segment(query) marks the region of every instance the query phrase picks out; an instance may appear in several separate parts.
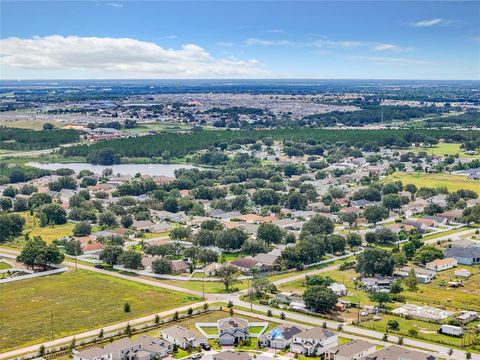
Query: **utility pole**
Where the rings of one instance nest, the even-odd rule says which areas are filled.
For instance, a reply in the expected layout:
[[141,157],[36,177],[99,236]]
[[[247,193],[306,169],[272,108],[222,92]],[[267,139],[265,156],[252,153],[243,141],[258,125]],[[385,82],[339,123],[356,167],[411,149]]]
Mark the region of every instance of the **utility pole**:
[[53,314],[52,310],[50,310],[50,314],[51,326],[51,339],[54,340],[54,336],[53,321]]
[[205,302],[205,273],[204,276],[202,279],[202,287],[203,299]]

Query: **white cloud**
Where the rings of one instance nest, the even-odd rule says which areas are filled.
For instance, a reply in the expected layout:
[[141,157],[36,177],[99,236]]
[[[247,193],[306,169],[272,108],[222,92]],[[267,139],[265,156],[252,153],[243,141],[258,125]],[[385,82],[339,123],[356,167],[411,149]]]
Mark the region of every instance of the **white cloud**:
[[397,45],[391,44],[382,43],[378,43],[378,44],[372,46],[372,49],[378,51],[387,51],[398,52],[411,51],[414,49],[410,47],[402,47]]
[[216,44],[217,46],[226,47],[232,47],[234,45],[233,42],[217,42]]
[[427,19],[411,23],[411,26],[418,27],[431,27],[444,25],[448,25],[453,23],[453,21],[440,18],[435,18],[433,19]]
[[371,56],[351,56],[348,58],[355,60],[362,60],[375,63],[387,65],[432,65],[435,63],[430,61],[413,59],[409,58],[397,57],[372,56]]
[[268,74],[256,60],[236,60],[215,58],[204,49],[194,44],[182,45],[180,49],[165,49],[154,43],[127,38],[87,37],[53,35],[44,37],[37,37],[25,39],[12,37],[0,40],[0,64],[11,69],[27,69],[41,71],[48,77],[47,73],[69,70],[69,71],[97,73],[106,78],[185,78],[208,77],[256,77]]
[[268,29],[261,32],[268,33],[284,33],[284,31],[280,29],[276,29],[277,28],[273,29]]
[[111,3],[107,3],[104,5],[116,8],[123,8],[124,6],[124,5],[120,3],[116,3],[110,2]]
[[473,36],[475,37],[470,37],[470,39],[476,42],[479,42],[480,44],[480,36]]
[[276,46],[292,46],[297,44],[288,40],[267,40],[254,38],[250,38],[245,41],[246,46],[261,46],[265,47]]

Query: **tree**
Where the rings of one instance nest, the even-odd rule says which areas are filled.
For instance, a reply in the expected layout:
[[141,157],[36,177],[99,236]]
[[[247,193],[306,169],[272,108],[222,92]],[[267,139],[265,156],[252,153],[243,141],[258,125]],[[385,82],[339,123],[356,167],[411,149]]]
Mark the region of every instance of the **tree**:
[[377,302],[379,305],[379,307],[383,307],[384,304],[390,302],[392,302],[392,295],[388,293],[380,292],[374,292],[369,295],[370,300],[373,301]]
[[0,242],[8,239],[12,237],[20,235],[23,229],[25,222],[25,218],[18,214],[9,214],[0,212]]
[[311,235],[315,236],[322,235],[327,235],[333,233],[334,227],[334,223],[329,219],[323,216],[316,214],[307,222],[303,225],[301,233],[299,238],[303,238],[307,235]]
[[114,265],[118,263],[119,259],[123,252],[122,247],[117,245],[107,245],[101,252],[99,256],[100,259],[106,263],[110,265]]
[[391,319],[392,320],[388,320],[387,325],[389,329],[394,330],[399,330],[400,328],[399,322],[397,320]]
[[330,310],[334,307],[337,302],[337,295],[330,289],[323,286],[317,285],[307,287],[303,295],[304,302],[307,308],[314,310],[316,312],[326,312]]
[[346,238],[347,244],[351,247],[357,247],[362,245],[362,240],[361,235],[360,235],[357,233],[351,232],[347,234]]
[[255,276],[252,282],[252,287],[256,294],[258,295],[262,295],[268,291],[271,287],[272,285],[267,276]]
[[392,275],[394,267],[394,262],[391,253],[385,250],[378,248],[366,248],[365,251],[357,256],[357,260],[356,271],[363,274],[368,276],[381,275]]
[[83,252],[82,250],[80,241],[76,240],[74,240],[67,242],[67,244],[65,246],[65,250],[68,255],[74,256],[78,256],[82,254]]
[[126,303],[125,301],[124,306],[123,308],[125,313],[127,313],[131,312],[131,307],[129,303],[127,301]]
[[343,224],[344,223],[347,222],[350,227],[355,223],[358,218],[358,215],[352,212],[341,212],[339,217]]
[[28,200],[26,198],[18,197],[17,197],[15,201],[13,206],[14,206],[13,210],[16,212],[19,212],[28,210],[29,208]]
[[192,229],[189,227],[180,226],[176,227],[171,231],[169,235],[172,240],[186,240],[190,238],[192,233]]
[[56,127],[51,123],[44,123],[43,126],[43,130],[49,131],[47,130],[52,130]]
[[49,194],[45,193],[34,193],[28,200],[30,209],[31,208],[38,208],[46,204],[52,203],[52,198]]
[[11,199],[7,197],[0,197],[0,210],[5,211],[9,211],[12,207],[13,203]]
[[382,202],[383,206],[388,209],[391,210],[395,209],[399,209],[402,207],[403,203],[402,198],[400,195],[396,194],[388,194],[383,197]]
[[416,291],[417,289],[418,282],[417,282],[415,270],[412,268],[410,271],[408,276],[404,279],[404,283],[410,291]]
[[216,241],[217,246],[223,249],[229,250],[230,249],[240,249],[243,245],[246,240],[247,240],[248,236],[245,232],[237,228],[232,229],[226,229],[217,234]]
[[257,237],[262,240],[268,245],[272,243],[277,244],[281,242],[283,235],[282,231],[280,227],[274,224],[270,223],[262,223],[258,228],[257,233]]
[[125,214],[127,215],[122,216],[121,220],[121,224],[126,228],[129,228],[133,223],[133,219],[131,215],[129,214]]
[[91,234],[91,227],[90,223],[83,221],[81,221],[76,224],[73,231],[73,235],[77,237],[87,236]]
[[287,195],[286,206],[287,208],[297,210],[305,210],[306,207],[308,202],[305,196],[302,194],[298,192],[292,191],[294,192],[290,192],[288,196]]
[[365,208],[363,216],[367,219],[367,222],[375,224],[380,221],[388,218],[389,213],[387,209],[383,206],[372,205]]
[[424,265],[429,262],[433,261],[437,259],[442,259],[443,257],[443,251],[434,246],[430,245],[426,246],[423,246],[416,254],[413,258],[413,262],[420,263]]
[[155,274],[170,274],[172,271],[171,262],[168,260],[164,258],[160,258],[155,260],[152,262],[152,269]]
[[118,261],[125,267],[131,269],[137,269],[141,267],[142,265],[142,257],[140,253],[133,251],[125,251],[119,256]]
[[107,210],[98,215],[98,224],[102,226],[109,227],[116,227],[117,225],[116,217],[114,213],[111,211]]
[[47,220],[48,225],[49,224],[54,224],[58,225],[67,223],[66,211],[62,207],[57,204],[47,204],[42,206],[40,210],[40,214],[44,214]]
[[218,274],[221,280],[225,287],[225,289],[228,293],[230,290],[232,285],[234,285],[240,282],[238,278],[238,273],[236,268],[230,265],[224,265],[219,269]]
[[64,255],[60,251],[57,246],[53,245],[54,244],[47,245],[45,241],[44,242],[40,236],[35,236],[35,237],[27,241],[21,253],[17,258],[17,260],[25,264],[27,267],[31,266],[33,270],[37,264],[45,268],[51,265],[58,264],[62,263],[64,259]]

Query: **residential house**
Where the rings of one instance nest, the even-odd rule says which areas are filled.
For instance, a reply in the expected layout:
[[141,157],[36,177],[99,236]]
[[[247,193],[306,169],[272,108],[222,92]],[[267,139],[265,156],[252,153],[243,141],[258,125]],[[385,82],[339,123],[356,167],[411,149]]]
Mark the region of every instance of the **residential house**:
[[124,338],[113,342],[105,346],[105,350],[108,350],[112,352],[114,360],[136,360],[136,353],[141,350],[141,343],[132,339],[128,338]]
[[420,351],[406,348],[395,345],[391,345],[368,355],[360,359],[363,360],[435,360],[438,358],[433,355],[429,353],[425,353]]
[[229,345],[238,344],[250,338],[249,329],[249,325],[248,321],[240,318],[234,317],[229,317],[217,321],[218,336],[218,341],[220,345]]
[[252,259],[253,258],[249,258],[245,257],[247,258],[238,258],[229,262],[229,264],[235,267],[240,271],[244,273],[248,273],[251,270],[258,267],[257,266],[258,262]]
[[192,348],[200,346],[204,344],[208,343],[208,340],[204,337],[192,331],[178,325],[176,325],[160,330],[161,338],[176,345],[183,349]]
[[338,296],[343,296],[347,295],[347,290],[344,284],[333,283],[328,286],[329,290],[330,289]]
[[222,265],[216,262],[212,262],[204,267],[203,270],[205,275],[208,276],[216,276],[219,270],[222,266]]
[[213,356],[213,360],[251,360],[254,358],[253,357],[250,353],[246,352],[237,352],[229,350],[214,354]]
[[454,271],[454,275],[458,277],[465,277],[467,278],[471,276],[471,272],[469,270],[462,268],[463,269],[458,269]]
[[274,269],[278,264],[280,257],[272,254],[262,253],[260,253],[253,257],[252,256],[252,260],[256,261],[260,266],[263,270],[268,271],[274,270]]
[[172,262],[171,260],[171,265],[172,273],[175,274],[180,274],[184,273],[189,272],[191,265],[189,262],[182,260],[173,260]]
[[334,347],[338,345],[338,335],[330,330],[317,327],[315,327],[294,335],[290,348],[291,352],[308,356],[318,356],[326,352],[330,348]]
[[458,264],[471,265],[480,264],[480,246],[471,246],[467,247],[461,246],[457,246],[454,244],[449,248],[445,249],[444,253],[445,257],[452,258],[456,260]]
[[392,277],[371,277],[369,278],[362,278],[361,281],[362,283],[366,288],[373,289],[389,288],[395,279]]
[[479,315],[477,312],[473,311],[462,311],[461,314],[456,317],[456,319],[460,321],[462,324],[466,324],[476,320],[478,319]]
[[111,351],[98,347],[93,347],[81,351],[73,350],[73,360],[113,360],[113,355]]
[[326,360],[356,360],[361,359],[375,352],[376,350],[376,345],[363,340],[353,340],[344,344],[334,347],[330,349],[326,352]]
[[453,258],[445,258],[443,259],[437,259],[427,263],[425,267],[430,270],[438,272],[441,271],[447,270],[457,266],[457,260]]
[[458,222],[463,215],[463,211],[458,209],[454,209],[454,210],[447,211],[437,215],[438,217],[442,217],[447,219],[448,223],[457,222]]
[[156,224],[149,220],[142,220],[140,221],[133,221],[131,228],[136,231],[144,232],[148,232],[152,231],[150,229]]
[[292,342],[294,336],[305,330],[293,325],[283,324],[260,336],[258,340],[259,344],[264,347],[268,347],[282,350],[288,347]]

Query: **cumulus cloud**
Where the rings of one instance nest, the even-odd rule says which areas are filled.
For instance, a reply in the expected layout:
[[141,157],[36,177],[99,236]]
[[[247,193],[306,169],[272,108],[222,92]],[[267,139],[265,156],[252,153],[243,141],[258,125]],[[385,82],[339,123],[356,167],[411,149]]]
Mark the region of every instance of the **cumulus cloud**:
[[180,49],[165,49],[155,43],[126,38],[92,37],[64,36],[54,35],[43,37],[37,37],[26,39],[13,37],[0,40],[0,64],[9,68],[41,70],[65,70],[94,71],[101,72],[106,77],[145,78],[151,77],[178,78],[263,76],[267,73],[256,60],[216,59],[200,46],[193,44],[182,45]]
[[440,18],[435,18],[433,19],[427,19],[411,23],[412,26],[417,27],[431,27],[444,25],[448,25],[453,23],[453,21]]

